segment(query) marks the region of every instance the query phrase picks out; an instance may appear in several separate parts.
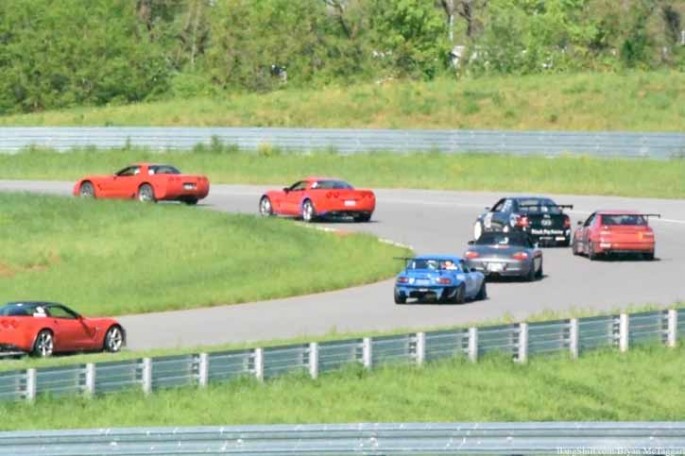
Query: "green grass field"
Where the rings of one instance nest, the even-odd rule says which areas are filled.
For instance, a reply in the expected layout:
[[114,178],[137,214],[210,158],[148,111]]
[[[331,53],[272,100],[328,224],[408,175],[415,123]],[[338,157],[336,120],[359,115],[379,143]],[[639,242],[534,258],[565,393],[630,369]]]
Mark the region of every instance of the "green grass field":
[[347,87],[331,86],[322,90],[300,90],[286,89],[265,95],[254,94],[238,95],[228,93],[216,97],[97,108],[78,108],[64,111],[0,117],[0,125],[21,125],[36,126],[67,125],[250,126],[366,128],[563,130],[681,131],[685,120],[685,73],[679,72],[636,72],[556,74],[454,80],[446,79],[429,82],[392,81],[386,84],[370,84]]
[[685,348],[669,349],[659,346],[635,348],[623,355],[615,351],[588,352],[575,362],[560,356],[533,358],[528,365],[518,365],[499,357],[485,358],[474,365],[460,358],[432,363],[423,368],[412,366],[386,366],[368,372],[359,367],[325,374],[315,381],[301,375],[281,377],[261,384],[251,379],[212,385],[203,390],[192,388],[158,391],[147,397],[140,392],[120,393],[93,399],[79,398],[39,398],[35,404],[19,403],[0,403],[0,414],[11,418],[0,423],[2,430],[100,427],[221,425],[236,424],[467,421],[537,421],[682,420],[685,416],[685,380],[682,375],[685,364]]
[[366,234],[342,235],[304,228],[289,220],[260,218],[247,215],[230,215],[178,204],[145,205],[127,201],[106,201],[0,192],[0,301],[39,299],[61,301],[86,314],[116,315],[237,303],[317,292],[371,282],[390,277],[397,272],[398,262],[392,257],[406,254],[406,250],[385,244]]
[[113,173],[130,162],[141,161],[170,162],[186,172],[207,174],[213,184],[264,184],[287,185],[307,175],[332,175],[347,179],[357,187],[412,188],[514,192],[532,192],[674,198],[685,198],[685,159],[676,159],[667,161],[624,159],[609,160],[586,157],[562,157],[551,159],[540,157],[521,157],[482,154],[448,155],[433,153],[406,155],[379,153],[342,156],[329,153],[303,154],[279,154],[265,155],[235,152],[225,146],[190,153],[170,152],[163,154],[137,150],[92,151],[84,150],[64,154],[45,151],[29,151],[14,155],[0,155],[0,179],[26,179],[75,180],[87,174],[104,174]]

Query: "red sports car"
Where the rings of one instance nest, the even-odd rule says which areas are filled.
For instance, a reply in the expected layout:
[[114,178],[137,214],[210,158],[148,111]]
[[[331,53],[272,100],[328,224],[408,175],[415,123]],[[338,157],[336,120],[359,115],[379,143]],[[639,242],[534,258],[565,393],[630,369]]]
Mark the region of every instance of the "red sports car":
[[587,255],[590,260],[596,260],[600,256],[608,256],[612,254],[638,254],[647,260],[654,260],[655,238],[653,230],[648,224],[648,218],[652,216],[660,218],[660,214],[648,214],[632,211],[610,210],[593,212],[585,221],[578,221],[579,226],[574,232],[572,244],[572,251],[574,255]]
[[0,308],[0,352],[11,353],[27,353],[41,357],[47,357],[55,353],[97,351],[118,352],[125,344],[125,330],[116,320],[109,318],[86,318],[63,304],[50,302],[24,301],[22,302],[10,302]]
[[73,189],[74,196],[97,198],[113,198],[130,199],[135,198],[144,202],[153,202],[161,200],[170,200],[181,201],[192,206],[208,195],[210,184],[206,176],[182,174],[176,167],[163,164],[137,163],[126,167],[112,175],[88,176],[77,181]]
[[366,189],[356,189],[348,183],[338,178],[309,177],[281,190],[269,190],[260,198],[259,207],[260,214],[265,216],[280,215],[300,217],[306,222],[329,216],[350,216],[359,222],[369,222],[375,209],[375,195],[373,191]]

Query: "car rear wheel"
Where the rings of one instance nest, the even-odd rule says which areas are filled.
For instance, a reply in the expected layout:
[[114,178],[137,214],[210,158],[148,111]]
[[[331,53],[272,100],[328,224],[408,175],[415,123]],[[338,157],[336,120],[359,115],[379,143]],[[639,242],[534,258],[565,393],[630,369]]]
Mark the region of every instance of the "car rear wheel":
[[313,203],[309,200],[305,200],[302,205],[302,209],[301,214],[303,222],[309,223],[315,220],[316,216],[315,207],[314,209]]
[[260,215],[265,216],[272,216],[273,214],[273,210],[271,202],[269,197],[265,196],[263,196],[260,200],[259,207],[259,211]]
[[484,279],[479,290],[478,294],[476,295],[476,299],[479,300],[483,300],[487,299],[487,296],[486,283]]
[[137,199],[141,202],[156,202],[156,200],[152,186],[148,184],[144,184],[139,187],[137,195]]
[[369,213],[364,213],[356,215],[354,217],[355,222],[369,222],[371,218],[371,214]]
[[653,261],[655,256],[654,257],[654,252],[643,253],[643,259],[647,261]]
[[588,253],[587,255],[589,260],[592,261],[598,260],[597,259],[597,254],[595,251],[594,246],[592,242],[589,242],[587,245]]
[[397,304],[402,304],[406,303],[407,297],[406,299],[406,295],[400,293],[396,290],[395,289],[394,296],[394,302]]
[[182,201],[187,205],[195,205],[198,203],[198,199],[196,198],[188,198]]
[[465,302],[465,286],[462,282],[457,288],[456,292],[454,296],[453,301],[455,304],[461,304]]
[[45,358],[45,357],[49,357],[53,354],[54,348],[54,339],[53,334],[50,330],[44,329],[37,334],[32,351],[32,355]]
[[95,193],[93,184],[90,182],[86,182],[82,183],[79,189],[79,196],[83,198],[93,198],[95,197]]
[[572,253],[574,256],[578,256],[580,253],[578,250],[578,244],[576,239],[574,238],[571,245]]
[[535,281],[537,277],[537,272],[534,263],[532,263],[530,268],[528,272],[525,277],[526,280],[530,282]]
[[104,341],[103,351],[114,353],[119,352],[123,346],[124,338],[123,331],[120,327],[115,325],[109,328],[105,336]]
[[543,272],[543,264],[541,261],[540,266],[536,274],[536,279],[542,279],[544,273]]

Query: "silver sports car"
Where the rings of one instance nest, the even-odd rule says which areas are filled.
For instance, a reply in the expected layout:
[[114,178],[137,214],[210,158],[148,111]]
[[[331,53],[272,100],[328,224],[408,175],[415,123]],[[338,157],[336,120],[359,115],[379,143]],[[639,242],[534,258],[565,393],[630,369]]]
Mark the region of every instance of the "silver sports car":
[[529,281],[533,281],[543,276],[543,253],[533,241],[529,234],[522,232],[483,232],[479,239],[469,242],[469,247],[463,255],[465,264],[469,267],[483,272],[488,278],[499,277],[521,277]]

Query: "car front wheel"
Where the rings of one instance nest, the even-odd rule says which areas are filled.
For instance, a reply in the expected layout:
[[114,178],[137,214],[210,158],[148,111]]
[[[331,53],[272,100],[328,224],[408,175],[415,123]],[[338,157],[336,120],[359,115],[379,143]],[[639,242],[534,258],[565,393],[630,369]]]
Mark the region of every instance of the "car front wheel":
[[86,182],[82,183],[79,189],[79,196],[83,198],[93,198],[95,197],[95,193],[93,184],[90,182]]
[[259,207],[259,211],[260,215],[265,216],[269,216],[273,215],[273,210],[271,202],[269,197],[265,196],[263,196],[260,200]]
[[114,353],[119,352],[123,346],[124,340],[123,330],[118,326],[111,326],[108,330],[105,336],[103,350],[107,352]]

